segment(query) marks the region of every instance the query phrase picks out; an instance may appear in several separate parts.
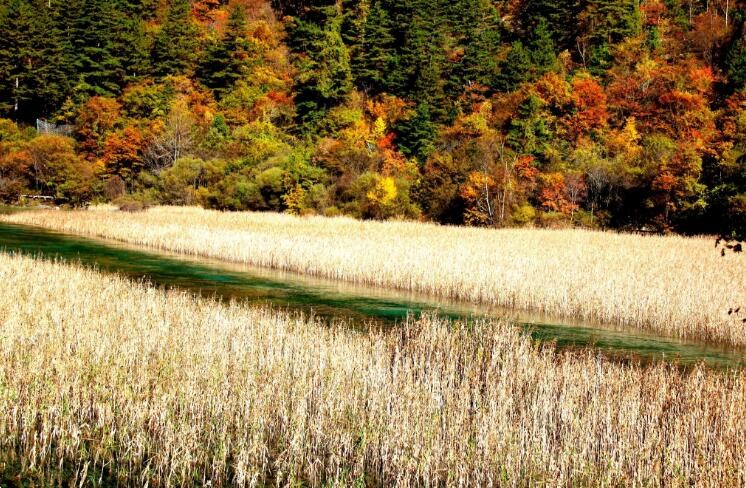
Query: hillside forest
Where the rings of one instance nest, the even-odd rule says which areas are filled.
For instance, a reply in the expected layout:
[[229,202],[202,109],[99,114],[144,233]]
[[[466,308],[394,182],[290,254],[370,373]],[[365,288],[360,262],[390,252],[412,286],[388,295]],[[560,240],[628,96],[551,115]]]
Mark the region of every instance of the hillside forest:
[[0,15],[0,201],[11,203],[33,196],[46,196],[60,205],[79,206],[106,200],[130,209],[155,204],[195,205],[226,210],[282,211],[300,214],[345,215],[370,219],[403,218],[482,226],[573,226],[695,233],[743,234],[746,223],[746,4],[735,0],[97,0],[3,0]]

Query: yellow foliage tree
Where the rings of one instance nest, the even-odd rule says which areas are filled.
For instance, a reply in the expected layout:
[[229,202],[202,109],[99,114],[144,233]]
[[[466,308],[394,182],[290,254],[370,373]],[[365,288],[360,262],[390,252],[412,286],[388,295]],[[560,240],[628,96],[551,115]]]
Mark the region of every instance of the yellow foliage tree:
[[397,196],[397,189],[395,181],[392,177],[384,177],[379,179],[374,188],[368,192],[367,196],[370,202],[384,207],[389,206],[393,203]]
[[282,197],[283,201],[287,208],[287,212],[293,214],[297,215],[301,214],[306,207],[306,191],[300,184],[296,184],[293,189]]

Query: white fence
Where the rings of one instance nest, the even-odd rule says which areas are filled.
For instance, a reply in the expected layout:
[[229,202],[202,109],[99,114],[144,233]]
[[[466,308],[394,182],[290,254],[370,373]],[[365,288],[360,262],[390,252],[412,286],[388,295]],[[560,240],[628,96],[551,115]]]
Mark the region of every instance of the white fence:
[[37,132],[40,134],[49,134],[66,136],[70,136],[74,130],[74,126],[71,125],[61,124],[60,125],[47,122],[46,120],[41,119],[37,119],[36,124]]

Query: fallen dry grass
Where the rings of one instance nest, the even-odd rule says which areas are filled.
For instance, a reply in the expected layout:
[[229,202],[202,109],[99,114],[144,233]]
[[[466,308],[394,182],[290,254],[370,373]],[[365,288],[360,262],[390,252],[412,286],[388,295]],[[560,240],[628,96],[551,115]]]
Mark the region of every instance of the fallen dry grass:
[[0,484],[54,485],[221,486],[307,485],[494,486],[539,485],[570,486],[743,486],[746,481],[746,372],[717,373],[698,368],[688,373],[662,365],[643,368],[613,363],[588,353],[562,354],[538,347],[503,322],[456,326],[428,318],[391,331],[366,334],[322,325],[282,313],[218,303],[177,292],[165,292],[78,267],[0,254]]
[[746,287],[742,281],[746,271],[746,256],[731,253],[722,258],[715,249],[713,239],[647,236],[574,230],[507,229],[499,230],[448,227],[412,222],[363,222],[345,218],[300,217],[262,213],[226,213],[195,208],[161,207],[137,214],[108,211],[38,211],[5,216],[2,220],[36,225],[76,234],[107,238],[190,255],[203,256],[360,283],[423,292],[440,296],[653,330],[668,335],[746,346],[746,326],[727,314],[729,307],[746,306]]

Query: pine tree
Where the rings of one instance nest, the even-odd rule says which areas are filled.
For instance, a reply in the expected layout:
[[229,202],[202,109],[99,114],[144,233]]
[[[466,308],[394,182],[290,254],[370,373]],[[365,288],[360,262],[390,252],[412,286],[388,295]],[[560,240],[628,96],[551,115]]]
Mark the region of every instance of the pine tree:
[[[679,0],[664,0],[664,4],[666,7],[668,15],[676,25],[684,29],[689,29],[689,15],[685,9],[683,3]],[[689,5],[691,8],[691,3]]]
[[655,52],[661,48],[662,44],[660,32],[657,26],[651,26],[648,30],[646,44],[651,52]]
[[125,69],[125,82],[137,81],[150,75],[152,71],[151,58],[151,40],[147,34],[145,26],[146,22],[143,18],[135,18],[128,19],[122,24],[123,28],[118,43],[122,50],[123,55],[123,65]]
[[372,1],[381,1],[379,0],[340,0],[341,4],[343,20],[341,26],[341,34],[343,41],[348,49],[349,55],[354,77],[356,78],[357,65],[359,56],[364,54],[362,47],[365,37],[365,28],[368,21]]
[[446,104],[446,97],[444,87],[444,74],[443,72],[445,61],[439,53],[431,53],[430,57],[419,60],[411,85],[410,98],[420,103],[425,103],[434,119],[442,121],[447,109]]
[[48,117],[59,109],[71,92],[72,86],[70,80],[74,78],[73,67],[66,48],[66,40],[59,12],[59,6],[50,6],[51,2],[43,0],[36,0],[34,5],[35,17],[34,27],[32,31],[33,43],[37,52],[38,58],[34,64],[33,83],[33,96],[32,109],[35,116],[42,117]]
[[160,1],[161,0],[116,0],[120,6],[120,10],[127,12],[131,17],[143,20],[148,20],[152,19],[157,11]]
[[547,22],[542,18],[537,25],[533,33],[532,39],[529,45],[530,56],[533,66],[533,73],[536,75],[541,75],[545,73],[556,69],[557,61],[553,43]]
[[609,43],[605,41],[600,42],[591,46],[591,51],[589,59],[589,71],[596,76],[601,76],[611,67],[612,59],[611,49]]
[[496,85],[499,90],[506,92],[513,91],[522,83],[530,79],[533,66],[531,59],[531,54],[523,45],[519,40],[512,43],[511,49],[506,59],[502,64],[501,69],[496,81]]
[[475,30],[483,19],[485,9],[493,7],[491,0],[453,0],[444,4],[443,11],[446,19],[448,23],[451,36],[459,43],[464,43],[465,39],[469,37],[470,33]]
[[154,42],[152,55],[154,71],[156,75],[162,76],[188,73],[193,68],[197,53],[198,44],[196,27],[192,21],[190,4],[189,0],[172,0],[167,13],[166,19]]
[[508,141],[512,148],[517,152],[527,154],[531,154],[542,157],[551,139],[552,134],[545,117],[544,110],[545,103],[536,94],[531,94],[526,99],[519,107],[517,117],[513,118],[510,123],[510,129],[508,135]]
[[462,81],[468,83],[472,82],[494,88],[497,82],[497,76],[499,72],[499,64],[497,60],[497,56],[501,47],[500,20],[497,10],[491,4],[478,0],[474,9],[478,14],[471,24],[466,26],[466,30],[464,55],[461,62]]
[[526,48],[521,41],[513,42],[511,49],[502,65],[500,73],[496,76],[496,86],[503,91],[513,91],[523,82],[534,80],[543,74],[556,69],[557,65],[557,59],[554,49],[554,45],[546,21],[541,19],[536,28],[529,44]]
[[427,158],[434,150],[434,142],[437,136],[437,125],[432,122],[431,109],[427,102],[421,102],[417,106],[414,116],[410,119],[401,122],[395,127],[397,134],[396,142],[398,147],[404,155],[416,158],[420,164],[424,164]]
[[238,4],[232,7],[225,34],[222,39],[216,40],[206,48],[204,60],[200,65],[198,72],[199,77],[204,84],[215,91],[219,98],[232,88],[238,79],[245,75],[247,66],[250,61],[251,49],[251,44],[246,38],[247,21],[244,8]]
[[125,80],[124,54],[132,47],[124,45],[120,36],[125,14],[117,10],[114,3],[106,0],[88,0],[81,3],[80,11],[67,13],[71,19],[71,49],[72,61],[77,77],[77,90],[90,95],[112,96],[118,93]]
[[401,29],[402,34],[401,45],[397,59],[397,72],[392,74],[390,79],[397,92],[396,94],[427,105],[430,115],[436,120],[442,120],[446,114],[444,83],[445,62],[445,44],[447,21],[442,0],[404,0],[397,8],[396,29]]
[[391,90],[388,81],[394,55],[393,51],[394,37],[391,33],[391,22],[387,11],[380,0],[374,0],[371,6],[364,23],[357,48],[357,55],[353,59],[353,71],[357,84],[366,90],[375,93]]
[[16,119],[21,117],[25,109],[25,104],[32,96],[31,83],[33,79],[33,60],[36,56],[34,52],[32,20],[32,10],[29,4],[22,0],[9,0],[8,4],[0,11],[0,24],[3,28],[0,37],[0,109],[3,113]]
[[296,80],[296,105],[301,131],[308,133],[315,129],[319,129],[319,124],[330,109],[344,102],[352,89],[352,76],[348,49],[342,40],[341,29],[343,17],[336,3],[325,0],[322,5],[309,8],[301,17],[295,18],[290,27],[290,37],[288,43],[294,52],[294,58],[298,73]]
[[586,3],[583,11],[579,16],[579,38],[583,39],[584,57],[584,62],[591,73],[595,75],[602,75],[610,67],[612,60],[612,53],[614,45],[628,38],[639,34],[642,26],[639,0],[591,0]]
[[746,24],[742,22],[740,28],[740,33],[732,44],[726,57],[726,68],[729,82],[737,89],[746,88]]
[[641,20],[638,0],[592,0],[587,7],[587,11],[593,12],[589,21],[593,25],[591,34],[598,44],[605,42],[609,44],[617,43],[640,32],[641,26]]
[[580,2],[576,0],[527,0],[519,13],[524,34],[528,37],[536,30],[540,22],[544,21],[552,39],[559,49],[573,49],[578,32],[577,21],[580,10]]
[[35,118],[48,116],[58,109],[69,92],[72,69],[66,59],[64,45],[65,41],[55,8],[50,6],[47,1],[37,0],[12,0],[0,13],[0,21],[4,27],[0,36],[0,98],[0,112],[22,120],[31,121]]

